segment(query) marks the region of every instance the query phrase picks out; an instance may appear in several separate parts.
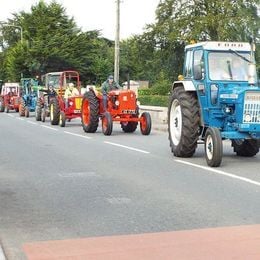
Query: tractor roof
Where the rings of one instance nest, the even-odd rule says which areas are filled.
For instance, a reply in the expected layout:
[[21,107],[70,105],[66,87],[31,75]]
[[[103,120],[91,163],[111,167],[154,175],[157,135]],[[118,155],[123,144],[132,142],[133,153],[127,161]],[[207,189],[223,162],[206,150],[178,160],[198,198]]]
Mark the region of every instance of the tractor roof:
[[3,84],[5,85],[3,86],[8,87],[20,87],[20,84],[18,83],[12,83],[8,82]]
[[185,50],[201,46],[203,49],[208,50],[218,50],[227,51],[231,49],[231,50],[240,51],[250,51],[251,49],[251,47],[249,43],[247,42],[230,42],[212,41],[208,41],[206,42],[201,42],[193,44],[187,45],[185,48]]

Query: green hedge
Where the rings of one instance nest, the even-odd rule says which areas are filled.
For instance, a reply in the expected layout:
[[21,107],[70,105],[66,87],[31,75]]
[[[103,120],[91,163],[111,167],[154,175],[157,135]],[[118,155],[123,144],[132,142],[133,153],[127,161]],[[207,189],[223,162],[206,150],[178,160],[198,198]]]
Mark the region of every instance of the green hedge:
[[138,97],[138,101],[139,99],[141,105],[153,106],[157,106],[168,107],[169,96],[151,95],[140,95],[139,93]]

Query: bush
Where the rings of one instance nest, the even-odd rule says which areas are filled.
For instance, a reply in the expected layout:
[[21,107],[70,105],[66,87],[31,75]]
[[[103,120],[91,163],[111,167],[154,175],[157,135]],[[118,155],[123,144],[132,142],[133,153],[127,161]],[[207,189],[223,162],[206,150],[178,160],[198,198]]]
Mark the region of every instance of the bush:
[[138,97],[138,101],[139,99],[141,105],[156,106],[168,107],[169,96],[151,95],[139,95]]
[[151,94],[154,95],[167,95],[170,91],[172,83],[170,81],[165,75],[162,71],[161,71],[159,75],[158,74],[158,79],[156,81],[153,85],[151,89]]
[[143,89],[138,89],[138,95],[143,96],[152,95],[151,90],[150,88],[145,88]]

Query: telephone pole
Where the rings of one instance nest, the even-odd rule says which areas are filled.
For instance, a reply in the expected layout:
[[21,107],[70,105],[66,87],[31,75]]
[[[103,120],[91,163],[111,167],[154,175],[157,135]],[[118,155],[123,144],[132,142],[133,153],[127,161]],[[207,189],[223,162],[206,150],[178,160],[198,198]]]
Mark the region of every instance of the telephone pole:
[[116,0],[116,25],[115,42],[115,50],[114,67],[114,80],[117,82],[119,82],[119,65],[120,47],[120,0]]

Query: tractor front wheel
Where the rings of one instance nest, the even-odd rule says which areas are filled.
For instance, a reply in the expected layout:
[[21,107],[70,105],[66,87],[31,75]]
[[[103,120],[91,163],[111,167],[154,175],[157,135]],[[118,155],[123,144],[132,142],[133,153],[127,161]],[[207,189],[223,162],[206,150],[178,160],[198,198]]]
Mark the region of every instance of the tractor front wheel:
[[84,95],[82,102],[81,115],[82,121],[82,125],[85,132],[90,133],[95,133],[98,127],[99,117],[99,103],[98,99],[95,94],[94,91],[91,90],[87,92]]
[[207,164],[212,167],[216,167],[220,166],[222,159],[223,151],[223,147],[222,140],[220,132],[218,128],[212,128],[210,127],[206,130],[204,147],[205,149],[205,153]]
[[104,135],[111,135],[113,127],[113,123],[111,115],[109,112],[105,112],[103,116],[102,117],[102,131]]
[[143,112],[141,116],[140,128],[142,134],[145,135],[149,135],[151,131],[152,123],[150,114],[146,112]]
[[247,140],[247,139],[242,141],[238,140],[232,140],[232,145],[234,149],[234,151],[238,156],[251,157],[255,156],[259,151],[259,147],[260,141],[259,141],[255,139],[251,139]]
[[66,117],[64,111],[61,111],[60,113],[59,124],[61,127],[65,127]]

